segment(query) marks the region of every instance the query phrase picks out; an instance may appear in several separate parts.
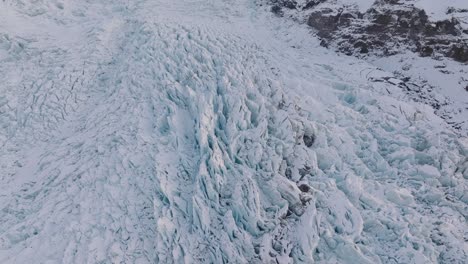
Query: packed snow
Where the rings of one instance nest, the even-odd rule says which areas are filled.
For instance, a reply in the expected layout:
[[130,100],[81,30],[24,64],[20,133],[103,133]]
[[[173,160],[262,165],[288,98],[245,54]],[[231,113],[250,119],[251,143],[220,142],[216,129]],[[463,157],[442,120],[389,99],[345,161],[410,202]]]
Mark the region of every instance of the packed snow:
[[468,257],[468,188],[468,139],[457,134],[426,105],[412,101],[398,85],[398,81],[375,82],[371,79],[391,74],[359,59],[339,55],[322,47],[308,29],[272,14],[267,6],[248,0],[236,2],[204,0],[156,1],[27,1],[7,0],[0,4],[0,153],[0,263],[405,263],[463,263]]
[[442,1],[426,0],[413,0],[416,7],[425,10],[428,15],[431,19],[436,20],[450,19],[452,15],[451,14],[450,9],[453,8],[463,10],[467,10],[464,12],[468,12],[468,1],[462,0],[446,0]]

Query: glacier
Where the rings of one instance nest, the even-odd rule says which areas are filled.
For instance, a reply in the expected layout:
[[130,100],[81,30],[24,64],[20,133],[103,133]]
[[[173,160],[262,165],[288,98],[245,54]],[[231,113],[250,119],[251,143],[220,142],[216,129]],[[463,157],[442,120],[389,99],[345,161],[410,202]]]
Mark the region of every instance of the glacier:
[[200,0],[78,1],[73,0],[35,1],[6,0],[0,4],[0,156],[0,263],[372,263],[465,263],[468,253],[468,157],[468,139],[458,134],[427,105],[412,101],[397,84],[369,81],[374,78],[391,74],[364,61],[337,54],[322,47],[308,29],[270,14],[267,6],[255,1]]

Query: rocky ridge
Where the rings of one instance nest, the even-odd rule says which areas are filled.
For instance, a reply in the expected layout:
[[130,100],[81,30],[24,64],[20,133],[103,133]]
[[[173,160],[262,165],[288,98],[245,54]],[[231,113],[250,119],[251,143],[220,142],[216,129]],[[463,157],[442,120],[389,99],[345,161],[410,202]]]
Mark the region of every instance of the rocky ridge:
[[466,64],[468,60],[468,8],[464,8],[465,4],[458,4],[455,0],[446,4],[440,4],[441,14],[435,15],[432,9],[439,4],[423,0],[270,0],[272,12],[279,16],[290,18],[310,27],[321,40],[320,45],[347,55],[362,58],[377,66],[381,66],[394,75],[370,80],[380,82],[386,82],[390,79],[398,79],[398,84],[413,100],[425,103],[433,107],[435,113],[444,119],[454,128],[462,134],[466,134],[468,125],[464,117],[468,112],[468,102],[465,95],[468,90],[468,74]]
[[391,55],[401,52],[402,48],[407,48],[423,56],[432,56],[436,57],[443,56],[448,57],[460,62],[468,62],[468,33],[463,16],[467,14],[468,10],[460,8],[448,8],[445,13],[452,16],[439,20],[432,20],[428,15],[425,10],[415,6],[414,1],[402,0],[377,0],[365,11],[361,10],[357,4],[347,4],[339,1],[317,0],[308,0],[300,2],[292,0],[272,0],[272,11],[280,15],[284,14],[286,9],[304,12],[306,17],[306,23],[317,31],[317,35],[321,38],[324,46],[333,46],[343,53],[350,55],[366,54],[370,52],[380,55]]

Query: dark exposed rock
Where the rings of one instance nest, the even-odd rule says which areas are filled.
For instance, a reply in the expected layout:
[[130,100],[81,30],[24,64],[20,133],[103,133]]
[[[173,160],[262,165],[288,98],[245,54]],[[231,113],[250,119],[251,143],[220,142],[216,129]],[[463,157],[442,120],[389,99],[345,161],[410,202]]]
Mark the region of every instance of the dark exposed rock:
[[465,42],[464,44],[456,44],[451,47],[450,53],[450,57],[457,61],[463,62],[467,62],[468,60],[468,46]]
[[371,9],[371,11],[367,11],[370,13],[368,14],[372,14],[371,18],[371,22],[376,24],[381,28],[388,26],[394,23],[394,22],[393,18],[391,14],[380,13],[375,11],[375,9]]
[[310,9],[316,6],[321,3],[328,1],[326,0],[309,0],[304,6],[302,9],[305,10]]
[[448,14],[457,13],[468,13],[468,9],[464,9],[451,7],[449,8],[448,8],[446,13]]
[[355,43],[354,44],[354,48],[358,49],[360,53],[368,53],[369,51],[368,43],[367,43],[363,41],[360,40]]
[[303,137],[304,144],[308,147],[312,147],[312,146],[315,141],[315,136],[312,134],[308,135],[310,134],[305,134]]
[[296,9],[297,3],[295,0],[284,0],[286,1],[282,1],[282,6],[286,7],[284,8],[292,9]]
[[270,2],[274,5],[272,6],[277,6],[275,7],[276,11],[278,8],[280,9],[284,7],[284,8],[291,9],[296,9],[297,7],[297,2],[294,0],[270,0]]
[[308,21],[308,25],[318,30],[318,35],[321,37],[330,37],[330,36],[338,27],[337,22],[337,18],[334,14],[333,16],[332,10],[322,10],[320,11],[314,12],[310,14]]
[[327,48],[329,47],[329,46],[328,42],[324,39],[322,39],[320,43],[320,46]]
[[305,184],[302,184],[297,187],[303,192],[309,192],[311,188],[309,185]]
[[[327,47],[331,44],[346,55],[356,55],[361,56],[372,52],[385,56],[394,55],[403,50],[402,45],[423,56],[445,56],[461,62],[468,62],[468,43],[461,38],[463,31],[458,20],[454,18],[434,22],[430,21],[425,11],[398,0],[379,0],[369,9],[364,14],[354,9],[339,8],[333,9],[326,7],[321,9],[320,4],[324,0],[315,0],[307,3],[308,7],[314,9],[308,17],[307,24],[316,30],[318,35],[322,40],[321,45]],[[393,7],[398,4],[398,8]]]
[[271,12],[272,12],[277,15],[280,16],[284,15],[283,14],[282,8],[278,5],[275,5],[271,7]]
[[345,12],[339,12],[337,16],[337,22],[338,26],[342,27],[350,25],[352,21],[358,18],[358,14],[349,13]]
[[425,47],[421,48],[421,53],[420,51],[421,56],[426,57],[430,56],[432,55],[434,51],[433,48],[432,48],[429,46],[423,46]]

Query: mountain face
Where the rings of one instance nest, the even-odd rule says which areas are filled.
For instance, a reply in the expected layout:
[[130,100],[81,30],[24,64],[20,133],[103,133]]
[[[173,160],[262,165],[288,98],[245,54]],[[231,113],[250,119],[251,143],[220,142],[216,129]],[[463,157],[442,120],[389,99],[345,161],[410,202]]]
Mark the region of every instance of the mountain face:
[[[340,51],[348,55],[357,54],[366,54],[370,52],[383,56],[387,56],[401,52],[406,48],[422,56],[445,56],[460,62],[468,62],[468,26],[466,16],[468,9],[460,8],[455,5],[446,4],[445,14],[441,17],[431,17],[430,11],[423,5],[442,5],[424,3],[424,1],[404,0],[393,0],[361,1],[342,1],[312,0],[299,3],[295,1],[281,1],[273,0],[273,12],[280,13],[282,8],[301,11],[307,14],[307,24],[317,31],[317,35],[323,39],[322,45],[327,46],[331,43]],[[423,2],[422,7],[416,4]]]
[[[464,263],[468,257],[466,220],[468,216],[468,143],[463,119],[464,96],[443,85],[458,83],[466,68],[441,48],[442,57],[421,57],[417,50],[386,55],[379,54],[386,45],[350,50],[355,56],[345,56],[322,46],[339,47],[340,35],[346,30],[356,30],[349,43],[379,39],[358,25],[357,21],[387,19],[390,3],[346,2],[347,9],[333,9],[345,2],[328,1],[267,3],[250,1],[158,0],[120,1],[29,1],[7,0],[0,3],[0,147],[0,263],[412,263]],[[431,15],[414,17],[410,10],[423,10],[415,4],[401,9],[411,24],[424,23],[415,34],[425,36]],[[403,23],[391,15],[392,33],[403,31]],[[442,39],[450,24],[434,31],[432,38]],[[316,22],[331,30],[326,34],[310,25]],[[415,48],[417,38],[407,38],[402,44]],[[338,21],[347,20],[348,28],[335,21],[340,13]],[[322,12],[321,19],[310,18],[317,12]],[[331,10],[327,19],[325,5]]]
[[273,0],[271,11],[281,16],[287,16],[314,29],[315,33],[321,40],[321,45],[351,56],[362,58],[387,70],[393,71],[401,86],[413,99],[431,105],[436,113],[465,135],[468,125],[466,120],[468,105],[467,93],[468,87],[467,69],[468,55],[468,2],[458,0],[438,2],[423,0],[338,0],[286,1]]
[[309,16],[307,23],[318,31],[318,35],[324,39],[323,45],[328,45],[327,41],[336,42],[337,49],[346,54],[365,54],[373,51],[379,55],[386,56],[398,53],[407,48],[421,56],[445,56],[460,62],[468,62],[468,45],[467,38],[468,28],[464,28],[460,18],[464,12],[468,14],[468,10],[452,8],[447,9],[446,14],[452,16],[439,20],[432,20],[424,10],[414,5],[414,1],[384,1],[375,2],[370,8],[363,12],[355,7],[346,5],[336,8],[332,5],[317,5]]

